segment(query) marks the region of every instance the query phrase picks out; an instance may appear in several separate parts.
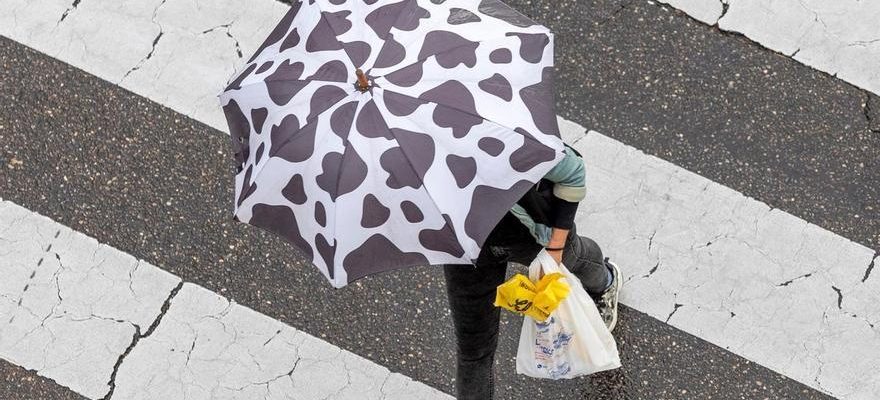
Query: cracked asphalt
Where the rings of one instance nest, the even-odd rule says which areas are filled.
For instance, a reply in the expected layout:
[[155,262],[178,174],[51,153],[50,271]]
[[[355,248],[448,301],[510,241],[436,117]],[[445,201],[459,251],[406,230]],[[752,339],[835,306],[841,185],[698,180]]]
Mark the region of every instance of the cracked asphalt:
[[[319,275],[279,239],[229,220],[232,166],[225,134],[1,37],[0,40],[0,167],[0,195],[261,312],[448,392],[452,390],[453,345],[441,273],[433,268],[419,268],[366,280],[339,291],[330,290]],[[558,112],[565,117],[686,168],[868,246],[880,250],[879,184],[880,152],[880,98],[760,47],[739,35],[723,33],[666,7],[632,1],[559,1],[552,4],[517,0],[509,3],[557,32]],[[504,399],[561,397],[609,399],[688,398],[827,398],[811,389],[624,306],[617,332],[625,368],[574,382],[542,383],[510,374],[499,374],[499,395]],[[0,361],[0,399],[23,393],[42,399],[80,398],[49,381]],[[505,316],[498,358],[499,371],[512,371],[519,320]]]
[[[0,132],[5,163],[14,158],[21,161],[3,171],[0,193],[8,199],[254,309],[444,391],[452,392],[453,344],[442,275],[438,269],[420,268],[371,278],[337,291],[329,288],[320,275],[278,238],[230,220],[232,166],[227,136],[172,111],[5,39],[0,41]],[[654,398],[827,398],[818,392],[625,306],[616,333],[625,367],[586,379],[561,382],[541,382],[512,374],[519,319],[504,315],[498,358],[500,399],[551,398],[641,399]]]

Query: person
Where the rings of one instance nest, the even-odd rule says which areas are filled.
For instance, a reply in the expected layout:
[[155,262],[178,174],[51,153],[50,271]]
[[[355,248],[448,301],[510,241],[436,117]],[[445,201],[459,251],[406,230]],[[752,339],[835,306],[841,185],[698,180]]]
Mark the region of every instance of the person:
[[554,259],[564,265],[576,276],[596,303],[600,314],[610,330],[616,326],[620,272],[617,266],[604,258],[601,249],[594,240],[577,235],[574,219],[578,204],[585,196],[585,170],[582,158],[574,149],[566,145],[564,158],[516,203],[495,227],[486,240],[474,265],[443,265],[457,345],[456,393],[459,400],[475,399],[488,400],[494,397],[494,377],[493,366],[499,331],[500,309],[493,305],[497,287],[505,281],[508,262],[529,265],[541,249],[545,248]]

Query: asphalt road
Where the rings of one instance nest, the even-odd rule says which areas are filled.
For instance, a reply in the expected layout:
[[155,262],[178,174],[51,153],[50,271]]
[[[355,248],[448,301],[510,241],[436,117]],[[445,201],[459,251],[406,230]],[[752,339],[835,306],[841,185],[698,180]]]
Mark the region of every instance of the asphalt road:
[[[278,238],[230,220],[232,165],[226,135],[94,77],[7,40],[0,40],[0,134],[3,162],[8,165],[0,182],[0,195],[26,207],[257,310],[447,392],[452,392],[453,343],[442,278],[439,269],[425,267],[369,278],[341,290],[331,290],[319,274]],[[513,358],[519,320],[506,315],[499,353],[499,399],[532,398],[824,398],[811,389],[624,306],[616,334],[625,367],[587,379],[559,382],[535,381],[514,374]]]
[[[227,136],[162,106],[0,37],[0,167],[0,195],[243,304],[447,392],[452,392],[454,346],[441,271],[427,267],[377,276],[336,291],[288,245],[273,236],[231,220],[233,170]],[[573,1],[537,2],[516,0],[508,3],[556,31],[558,114],[873,248],[880,249],[880,177],[880,99],[848,84],[757,46],[744,37],[720,32],[669,8],[636,1]],[[774,398],[826,398],[818,392],[625,306],[616,333],[624,368],[577,381],[541,382],[514,375],[513,359],[520,322],[506,314],[498,357],[499,398],[695,399]],[[65,399],[79,396],[22,369],[0,362],[0,399],[27,392],[30,398]]]

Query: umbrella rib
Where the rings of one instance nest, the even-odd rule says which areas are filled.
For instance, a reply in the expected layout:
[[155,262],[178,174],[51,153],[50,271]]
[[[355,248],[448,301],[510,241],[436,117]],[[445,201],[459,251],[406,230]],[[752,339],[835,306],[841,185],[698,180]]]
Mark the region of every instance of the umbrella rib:
[[[314,4],[318,8],[320,16],[319,19],[319,23],[322,22],[326,24],[334,34],[334,38],[339,44],[340,48],[346,56],[352,65],[354,65],[354,61],[348,53],[343,44],[337,37],[341,34],[335,30],[332,24],[329,23],[324,14],[326,12],[321,6],[319,1],[315,1]],[[302,0],[300,1],[306,1]]]
[[[468,45],[469,44],[461,44],[434,54],[421,58],[419,58],[412,62],[408,64],[399,67],[382,75],[376,75],[375,78],[383,77],[398,71],[409,67],[425,61],[430,58],[439,55],[455,50]],[[475,42],[474,43],[480,44],[486,41],[482,39]]]
[[[341,99],[323,111],[314,116],[311,120],[307,119],[303,125],[280,143],[278,145],[279,150],[283,147],[288,145],[298,133],[311,124],[317,124],[320,116],[328,112],[337,108],[336,105],[347,99],[351,98],[353,94],[358,92],[353,92]],[[256,181],[256,179],[268,163],[268,159],[259,169],[254,172],[252,181]],[[270,153],[268,153],[269,157],[273,157],[270,147]]]
[[[400,148],[402,153],[413,171],[417,171],[410,157],[404,149],[404,147],[390,128],[388,128],[386,122],[386,130],[394,139]],[[444,214],[428,188],[428,186],[423,177],[419,177],[426,193],[442,218]],[[451,221],[449,221],[450,229],[452,232],[452,238],[456,243],[460,243],[459,235]],[[383,114],[382,107],[376,107],[382,115]]]
[[[339,170],[337,172],[335,193],[337,197],[333,202],[334,209],[333,234],[334,247],[333,264],[332,268],[334,268],[333,274],[334,278],[338,276],[335,267],[340,264],[343,270],[345,267],[342,262],[343,260],[337,261],[339,244],[337,239],[338,223],[339,220],[338,215],[339,188],[344,164],[350,148],[352,147],[349,138],[356,129],[356,120],[357,116],[363,107],[360,103],[352,118],[352,122],[349,128],[348,135],[343,140],[343,144],[344,148],[342,158],[340,162]],[[348,278],[348,271],[346,270],[346,278]],[[332,267],[329,265],[328,270]]]
[[[524,140],[530,140],[546,146],[547,144],[540,141],[534,135],[527,131],[528,134],[522,134],[504,124],[491,120],[485,118],[479,115],[473,114],[455,107],[435,102],[417,98],[412,96],[395,91],[386,89],[381,89],[384,91],[395,93],[395,94],[417,100],[444,106],[457,110],[468,115],[474,116],[488,122],[507,129],[518,134],[524,138]],[[552,135],[544,135],[549,137],[556,138],[561,144],[563,139]]]
[[430,103],[441,106],[447,107],[458,111],[464,114],[470,115],[492,123],[505,128],[511,131],[515,132],[515,128],[512,128],[506,125],[499,122],[488,119],[478,114],[472,113],[454,106],[433,101],[423,99],[399,92],[394,90],[388,89],[383,89],[383,91],[391,92],[392,93],[422,102]]
[[[335,84],[339,84],[340,87],[349,85],[347,82],[338,81],[334,81],[319,79],[311,79],[307,78],[303,79],[297,78],[299,79],[262,79],[252,82],[246,84],[240,85],[238,89],[228,90],[230,91],[225,91],[220,95],[222,96],[228,93],[234,93],[237,91],[252,87],[259,84],[264,84],[267,82],[322,82]],[[346,90],[351,88],[345,88]]]

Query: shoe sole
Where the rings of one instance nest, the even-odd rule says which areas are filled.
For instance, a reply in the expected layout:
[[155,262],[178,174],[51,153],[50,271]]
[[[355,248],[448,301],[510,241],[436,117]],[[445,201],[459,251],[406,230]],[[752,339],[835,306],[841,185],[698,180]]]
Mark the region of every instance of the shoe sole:
[[612,312],[612,318],[611,322],[608,327],[609,331],[613,331],[616,325],[618,317],[618,301],[620,290],[622,286],[622,283],[620,278],[621,274],[619,268],[614,262],[608,261],[608,264],[610,264],[613,270],[614,278],[612,285],[615,291],[615,295]]

